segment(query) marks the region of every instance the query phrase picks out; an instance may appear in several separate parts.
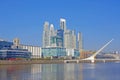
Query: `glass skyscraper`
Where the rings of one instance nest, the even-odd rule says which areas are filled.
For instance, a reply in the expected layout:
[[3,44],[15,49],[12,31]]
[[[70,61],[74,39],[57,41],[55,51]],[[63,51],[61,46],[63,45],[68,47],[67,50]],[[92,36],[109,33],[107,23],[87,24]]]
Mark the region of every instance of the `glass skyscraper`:
[[74,32],[75,31],[67,30],[64,32],[64,47],[68,49],[76,49],[76,36]]
[[56,58],[61,57],[65,57],[66,56],[66,52],[65,48],[55,47],[51,47],[47,48],[42,48],[42,57],[44,58],[53,56],[51,57],[58,57]]
[[58,30],[57,31],[57,35],[59,39],[57,43],[60,44],[57,46],[64,47],[64,30],[60,29]]
[[66,20],[62,18],[60,20],[60,28],[65,31],[66,29]]
[[51,46],[50,45],[50,39],[49,26],[49,22],[45,22],[44,25],[43,38],[43,47]]
[[81,51],[82,51],[83,48],[82,43],[82,33],[79,32],[78,35],[78,50]]
[[73,54],[72,58],[74,56],[76,56],[76,58],[79,54],[79,52],[76,47],[76,35],[74,30],[68,30],[66,27],[66,20],[62,18],[60,20],[60,29],[56,30],[54,30],[54,26],[52,23],[49,27],[49,23],[47,22],[44,23],[43,39],[43,43],[42,54],[43,57],[56,57],[65,56],[69,56],[69,52],[71,52],[72,49],[72,53],[70,54]]

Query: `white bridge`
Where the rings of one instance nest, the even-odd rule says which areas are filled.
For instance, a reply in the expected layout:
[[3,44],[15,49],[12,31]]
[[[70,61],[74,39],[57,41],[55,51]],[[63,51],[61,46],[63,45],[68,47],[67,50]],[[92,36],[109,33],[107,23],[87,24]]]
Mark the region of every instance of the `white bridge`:
[[[95,58],[97,54],[98,54],[106,47],[113,41],[113,39],[111,40],[101,48],[95,53],[91,56],[87,58],[79,60],[80,59],[72,60],[64,60],[64,63],[71,62],[75,62],[79,63],[81,61],[91,61],[93,64],[95,62]],[[106,61],[106,60],[113,61],[117,61],[115,59],[111,60],[112,59],[98,59],[97,62],[98,60],[103,61],[101,60]],[[120,59],[118,60],[119,62],[120,60]]]
[[95,58],[97,54],[98,54],[106,47],[113,41],[113,39],[111,40],[101,48],[95,53],[91,56],[87,58],[81,60],[90,60],[93,64],[95,62]]

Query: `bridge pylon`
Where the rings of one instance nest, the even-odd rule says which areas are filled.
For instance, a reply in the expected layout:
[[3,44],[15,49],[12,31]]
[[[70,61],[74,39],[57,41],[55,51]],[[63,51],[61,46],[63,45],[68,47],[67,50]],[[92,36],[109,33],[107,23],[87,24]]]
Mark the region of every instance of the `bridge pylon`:
[[91,56],[87,58],[81,60],[90,60],[93,64],[95,62],[95,58],[97,54],[98,54],[106,47],[115,39],[113,39],[108,42],[101,48],[95,53]]

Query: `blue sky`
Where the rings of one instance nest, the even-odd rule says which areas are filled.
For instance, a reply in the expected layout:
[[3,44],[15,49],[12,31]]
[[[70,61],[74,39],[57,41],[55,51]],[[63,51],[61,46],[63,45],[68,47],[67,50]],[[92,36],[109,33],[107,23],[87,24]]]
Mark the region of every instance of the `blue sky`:
[[120,51],[120,4],[119,6],[120,2],[119,0],[0,0],[0,38],[2,38],[6,40],[11,41],[16,37],[20,38],[22,44],[28,44],[33,45],[42,46],[42,37],[43,25],[45,21],[48,21],[54,25],[56,29],[59,29],[59,19],[61,18],[65,18],[67,22],[67,29],[73,29],[77,32],[82,32],[83,36],[84,45],[84,49],[89,50],[96,50],[98,49],[108,41],[112,39],[112,38],[116,39],[107,47],[106,51],[113,51],[115,50]]

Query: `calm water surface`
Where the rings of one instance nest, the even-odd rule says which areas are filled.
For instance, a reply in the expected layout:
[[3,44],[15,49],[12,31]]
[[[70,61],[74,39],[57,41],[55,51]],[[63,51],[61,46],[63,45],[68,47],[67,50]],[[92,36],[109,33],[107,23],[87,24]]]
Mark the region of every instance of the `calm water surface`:
[[24,65],[0,65],[0,80],[120,80],[120,63],[100,63],[94,64],[86,63],[74,64],[76,63],[73,63],[69,64],[40,64]]

